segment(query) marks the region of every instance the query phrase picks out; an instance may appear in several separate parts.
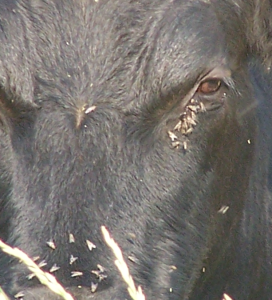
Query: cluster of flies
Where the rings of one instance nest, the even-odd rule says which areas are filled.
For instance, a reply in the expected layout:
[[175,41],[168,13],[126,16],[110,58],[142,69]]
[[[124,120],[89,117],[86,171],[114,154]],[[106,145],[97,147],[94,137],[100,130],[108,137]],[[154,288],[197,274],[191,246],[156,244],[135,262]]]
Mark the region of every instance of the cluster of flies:
[[[206,111],[205,107],[203,103],[193,98],[192,98],[185,108],[184,112],[180,115],[178,122],[174,127],[172,131],[168,131],[168,135],[171,141],[171,146],[176,149],[177,149],[182,145],[184,150],[186,151],[188,146],[187,143],[186,139],[190,133],[192,133],[193,130],[197,124],[197,114]],[[181,133],[183,137],[183,141],[181,141],[176,133]]]
[[[98,278],[98,282],[100,282],[107,278],[107,276],[105,272],[106,271],[104,267],[99,264],[97,264],[97,270],[92,270],[91,273],[93,273]],[[72,271],[71,273],[71,277],[73,278],[77,278],[83,276],[83,272],[79,271]],[[86,240],[86,244],[89,250],[91,251],[96,248],[96,245],[89,240]],[[51,239],[50,240],[46,242],[47,246],[53,250],[55,250],[56,246],[55,242]],[[59,270],[61,268],[55,264],[49,269],[49,273],[53,273]],[[91,282],[91,286],[90,289],[92,293],[96,292],[98,285],[98,283]],[[75,256],[71,254],[69,260],[69,264],[72,265],[79,259]],[[75,243],[75,238],[73,234],[69,232],[69,243]],[[17,299],[21,299],[25,296],[23,292],[18,292],[14,297]],[[37,264],[39,268],[41,268],[47,265],[46,261],[44,260],[43,260],[38,263]],[[36,274],[32,273],[27,276],[28,281],[34,278]],[[36,262],[41,258],[37,256],[32,258],[33,261]],[[81,287],[80,285],[79,288]]]

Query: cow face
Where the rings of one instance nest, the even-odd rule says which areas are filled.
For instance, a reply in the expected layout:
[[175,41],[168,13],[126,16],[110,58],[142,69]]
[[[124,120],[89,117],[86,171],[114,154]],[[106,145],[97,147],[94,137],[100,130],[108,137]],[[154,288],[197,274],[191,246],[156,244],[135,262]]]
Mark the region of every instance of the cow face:
[[[101,236],[100,226],[106,225],[123,250],[125,257],[133,257],[130,268],[135,279],[144,289],[148,299],[192,299],[208,297],[220,298],[228,285],[228,275],[239,265],[236,253],[228,254],[236,248],[249,192],[257,144],[258,118],[255,111],[258,105],[248,68],[249,42],[246,37],[243,15],[235,10],[237,3],[211,1],[134,1],[125,3],[117,1],[24,2],[2,3],[0,60],[3,67],[1,73],[2,90],[0,106],[1,130],[0,152],[5,159],[0,163],[3,191],[1,214],[1,236],[7,243],[19,247],[32,257],[38,256],[47,262],[46,271],[56,264],[60,268],[54,273],[63,285],[69,287],[79,300],[91,297],[115,299],[127,296],[126,288],[116,271],[112,257]],[[58,299],[45,288],[41,288],[35,279],[27,279],[28,272],[24,266],[2,254],[0,262],[4,271],[0,282],[12,296],[22,289],[26,299]],[[89,288],[98,284],[96,294],[92,295]]]

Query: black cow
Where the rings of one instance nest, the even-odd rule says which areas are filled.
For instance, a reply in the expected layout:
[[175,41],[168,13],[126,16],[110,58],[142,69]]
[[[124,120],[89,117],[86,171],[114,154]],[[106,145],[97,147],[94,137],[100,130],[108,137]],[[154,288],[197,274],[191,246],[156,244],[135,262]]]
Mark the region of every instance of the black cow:
[[[38,256],[48,264],[42,269],[49,271],[56,264],[56,278],[78,299],[128,299],[126,286],[113,263],[114,258],[102,238],[100,227],[106,225],[122,249],[136,283],[142,286],[148,300],[206,300],[221,300],[224,292],[236,300],[272,299],[272,96],[270,65],[272,61],[272,4],[271,0],[73,0],[0,0],[0,179],[0,236],[6,243],[20,248],[31,257]],[[10,297],[23,290],[24,300],[61,299],[30,276],[26,267],[6,254],[0,253],[0,284]],[[98,283],[96,293],[90,291]]]

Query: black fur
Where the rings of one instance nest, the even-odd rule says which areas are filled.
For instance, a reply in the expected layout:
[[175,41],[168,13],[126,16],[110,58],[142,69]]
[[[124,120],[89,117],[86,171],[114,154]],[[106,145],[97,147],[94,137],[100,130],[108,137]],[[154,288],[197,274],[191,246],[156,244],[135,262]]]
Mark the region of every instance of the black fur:
[[[103,240],[100,228],[104,224],[121,247],[137,285],[142,286],[148,300],[160,299],[165,300],[220,300],[225,292],[235,300],[272,299],[272,197],[272,99],[270,66],[272,59],[272,3],[268,0],[141,0],[137,1],[105,0],[0,0],[0,200],[0,237],[9,244],[20,248],[32,257],[37,256],[48,263],[43,269],[48,271],[55,264],[61,268],[53,274],[78,299],[128,299],[126,287],[116,269],[113,256]],[[28,279],[29,271],[15,259],[0,253],[0,284],[11,298],[19,291],[24,291],[24,300],[61,299],[34,279]],[[100,281],[93,271],[99,271],[97,264],[103,265],[107,277]],[[87,246],[86,239],[95,244],[96,248],[90,251]],[[81,271],[83,276],[71,277],[72,271]],[[97,292],[91,293],[91,284],[98,283]],[[56,249],[48,247],[48,241],[54,241]],[[74,236],[75,242],[69,244],[69,234]],[[71,255],[79,258],[70,265]],[[218,86],[213,92],[208,93],[206,89]]]

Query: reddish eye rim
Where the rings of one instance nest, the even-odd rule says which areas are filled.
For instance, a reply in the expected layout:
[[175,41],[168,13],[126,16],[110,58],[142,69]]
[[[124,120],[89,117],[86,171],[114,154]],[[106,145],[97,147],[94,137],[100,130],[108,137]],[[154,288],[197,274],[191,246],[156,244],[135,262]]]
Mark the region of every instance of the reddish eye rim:
[[204,81],[200,84],[197,90],[197,92],[201,93],[202,94],[207,95],[215,93],[221,88],[222,84],[222,80],[217,78],[212,78]]

